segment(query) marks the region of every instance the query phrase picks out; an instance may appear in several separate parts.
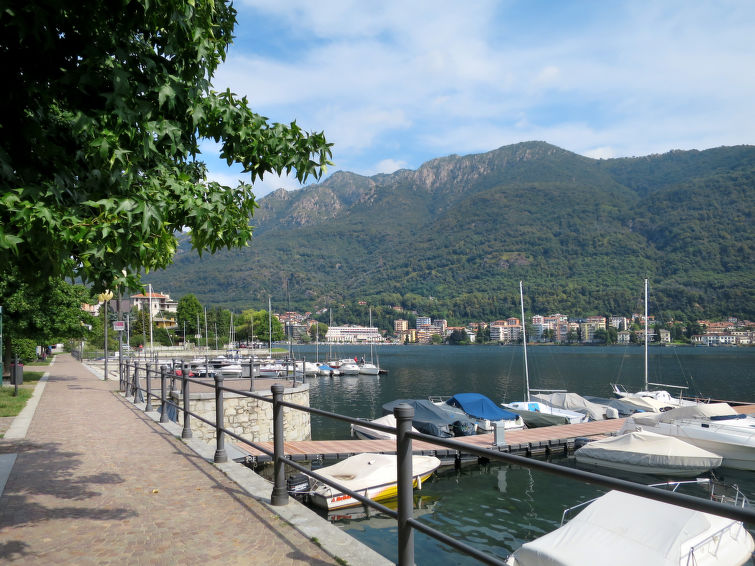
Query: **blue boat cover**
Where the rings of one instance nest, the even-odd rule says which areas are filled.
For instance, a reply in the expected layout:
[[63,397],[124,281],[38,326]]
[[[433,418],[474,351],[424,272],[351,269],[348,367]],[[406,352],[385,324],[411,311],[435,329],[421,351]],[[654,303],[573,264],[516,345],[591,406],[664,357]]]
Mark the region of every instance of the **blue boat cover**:
[[461,393],[455,395],[446,401],[447,404],[459,408],[472,417],[493,421],[506,420],[515,420],[520,416],[513,412],[505,410],[496,404],[486,396],[476,393]]
[[460,418],[445,411],[428,400],[399,399],[382,405],[383,414],[393,414],[393,408],[403,402],[413,407],[415,412],[412,423],[415,428],[422,433],[443,438],[474,434],[475,426],[472,421]]

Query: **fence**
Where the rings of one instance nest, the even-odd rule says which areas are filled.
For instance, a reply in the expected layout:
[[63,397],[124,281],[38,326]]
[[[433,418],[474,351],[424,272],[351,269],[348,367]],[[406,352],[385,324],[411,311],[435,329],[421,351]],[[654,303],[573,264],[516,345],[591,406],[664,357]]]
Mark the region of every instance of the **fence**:
[[[397,423],[396,428],[367,422],[359,419],[288,402],[283,400],[284,385],[271,385],[272,399],[246,391],[224,387],[222,375],[216,375],[213,383],[190,377],[188,364],[182,364],[180,376],[175,370],[164,365],[159,368],[160,388],[159,396],[152,393],[152,374],[157,373],[150,365],[120,360],[120,388],[137,403],[145,393],[146,411],[153,411],[152,398],[160,401],[161,423],[167,422],[170,410],[183,412],[182,438],[192,438],[191,421],[195,418],[216,429],[216,448],[213,459],[217,463],[226,462],[225,437],[229,436],[270,456],[274,463],[271,504],[277,506],[288,504],[289,498],[286,482],[286,465],[308,475],[397,520],[398,524],[398,565],[412,566],[414,562],[414,530],[419,531],[486,564],[505,566],[504,562],[418,521],[413,516],[412,440],[420,440],[483,458],[505,462],[671,504],[721,516],[751,524],[755,523],[755,511],[627,481],[494,450],[477,447],[450,439],[443,439],[412,431],[413,408],[408,405],[399,405],[393,410]],[[298,463],[286,458],[284,451],[283,407],[395,434],[398,464],[398,505],[396,510],[392,510],[321,475]],[[250,397],[273,404],[273,453],[223,427],[223,392]],[[215,394],[215,422],[208,420],[190,411],[189,398],[191,382],[213,387]],[[182,406],[178,405],[167,396],[167,379],[171,379],[171,390],[175,391],[175,382],[180,379]],[[140,371],[144,371],[145,387],[141,386]]]

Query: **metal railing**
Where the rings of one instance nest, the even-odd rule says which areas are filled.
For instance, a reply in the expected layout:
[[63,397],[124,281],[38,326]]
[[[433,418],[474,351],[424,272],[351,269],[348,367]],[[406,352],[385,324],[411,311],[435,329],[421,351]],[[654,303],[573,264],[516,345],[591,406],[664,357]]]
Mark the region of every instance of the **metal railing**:
[[[412,431],[413,407],[403,404],[394,408],[396,428],[289,402],[283,400],[284,386],[278,383],[271,386],[272,398],[237,389],[224,387],[224,376],[216,375],[213,383],[190,377],[188,364],[182,364],[181,375],[166,366],[159,367],[160,395],[152,394],[151,381],[155,371],[149,363],[144,366],[145,388],[141,387],[140,366],[138,362],[128,363],[121,359],[121,390],[139,402],[141,393],[146,393],[146,411],[152,410],[151,398],[160,399],[161,422],[168,422],[168,412],[171,407],[183,413],[182,438],[192,438],[191,419],[195,418],[216,429],[215,463],[227,462],[224,437],[228,436],[271,457],[274,465],[271,504],[279,506],[288,504],[289,498],[285,474],[285,466],[293,468],[352,497],[356,500],[398,521],[398,565],[412,566],[414,562],[414,530],[419,531],[454,549],[469,555],[483,563],[504,566],[504,562],[416,520],[413,514],[412,440],[418,440],[482,458],[504,462],[595,485],[755,525],[755,510],[744,508],[654,487],[499,451],[475,446],[452,439],[444,439]],[[396,435],[398,505],[396,510],[390,509],[321,475],[286,457],[284,450],[283,407],[371,428]],[[273,452],[222,427],[224,391],[273,404]],[[214,422],[190,411],[190,382],[214,388],[216,402]],[[182,407],[172,401],[167,392],[167,379],[171,379],[171,392],[176,394],[175,384],[178,379],[181,383]]]

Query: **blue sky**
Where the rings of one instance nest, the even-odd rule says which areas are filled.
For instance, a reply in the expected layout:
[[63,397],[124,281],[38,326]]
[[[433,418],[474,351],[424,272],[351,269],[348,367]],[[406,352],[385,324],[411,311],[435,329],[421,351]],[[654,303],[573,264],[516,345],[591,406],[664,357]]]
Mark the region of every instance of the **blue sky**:
[[[332,171],[347,170],[366,175],[417,167],[436,156],[485,152],[520,141],[541,140],[588,157],[617,157],[755,143],[755,1],[727,1],[479,1],[363,1],[237,0],[238,19],[236,39],[213,81],[215,88],[247,96],[253,109],[272,120],[287,123],[294,120],[307,131],[324,131],[334,150]],[[233,185],[235,179],[250,179],[214,157],[211,143],[201,146],[213,178]],[[295,179],[267,176],[254,187],[260,197],[280,187],[298,189]]]

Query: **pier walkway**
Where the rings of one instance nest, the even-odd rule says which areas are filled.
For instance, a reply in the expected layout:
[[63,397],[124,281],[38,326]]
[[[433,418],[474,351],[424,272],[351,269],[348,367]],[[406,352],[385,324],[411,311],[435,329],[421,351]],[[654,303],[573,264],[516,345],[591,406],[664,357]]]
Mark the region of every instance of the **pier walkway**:
[[[266,504],[263,497],[255,497],[232,476],[239,471],[255,475],[238,463],[212,465],[212,449],[205,457],[191,449],[192,440],[184,442],[117,393],[118,381],[104,381],[68,354],[57,355],[27,408],[10,426],[0,444],[0,563],[32,564],[193,564],[229,566],[236,564],[383,564],[387,561],[324,520],[293,502],[284,509],[290,516],[282,518]],[[328,543],[344,550],[326,552]],[[269,503],[270,485],[265,483],[266,496]]]

